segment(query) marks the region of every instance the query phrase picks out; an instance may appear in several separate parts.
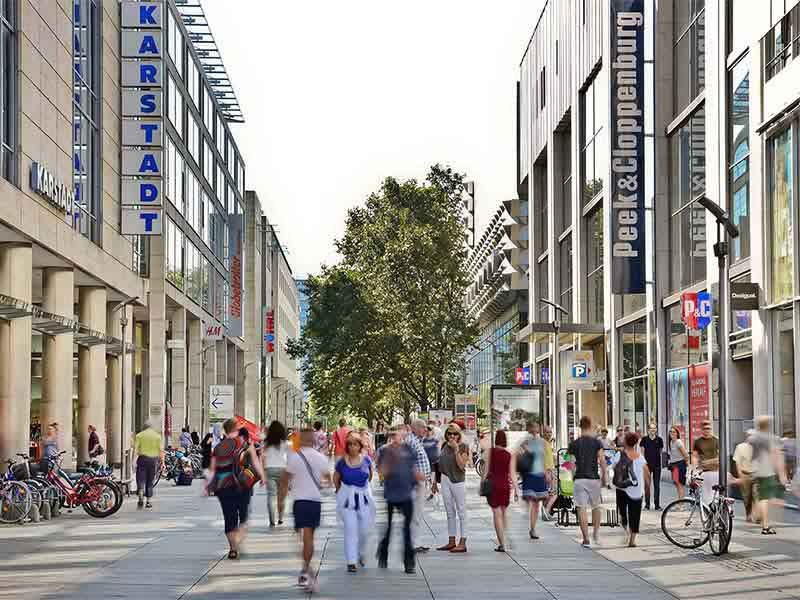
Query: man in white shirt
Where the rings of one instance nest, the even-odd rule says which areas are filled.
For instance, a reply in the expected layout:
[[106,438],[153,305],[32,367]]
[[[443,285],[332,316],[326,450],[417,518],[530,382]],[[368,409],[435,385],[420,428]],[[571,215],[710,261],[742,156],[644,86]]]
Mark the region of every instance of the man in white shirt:
[[330,484],[331,478],[328,459],[323,455],[314,449],[314,432],[310,429],[305,429],[300,432],[300,450],[296,453],[288,453],[287,466],[281,481],[281,490],[279,498],[285,498],[290,487],[294,500],[293,509],[295,524],[295,530],[301,533],[303,548],[302,552],[303,564],[297,585],[307,589],[313,588],[315,582],[310,570],[310,565],[314,552],[314,534],[321,522],[321,491],[323,483]]

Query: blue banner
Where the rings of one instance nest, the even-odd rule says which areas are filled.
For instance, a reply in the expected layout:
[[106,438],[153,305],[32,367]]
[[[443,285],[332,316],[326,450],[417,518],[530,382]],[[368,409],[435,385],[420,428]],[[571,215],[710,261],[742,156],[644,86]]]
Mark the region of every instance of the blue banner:
[[611,55],[609,75],[611,107],[610,137],[611,145],[611,187],[608,195],[611,202],[611,230],[612,252],[611,265],[612,292],[618,294],[645,293],[645,231],[644,106],[644,0],[611,0]]

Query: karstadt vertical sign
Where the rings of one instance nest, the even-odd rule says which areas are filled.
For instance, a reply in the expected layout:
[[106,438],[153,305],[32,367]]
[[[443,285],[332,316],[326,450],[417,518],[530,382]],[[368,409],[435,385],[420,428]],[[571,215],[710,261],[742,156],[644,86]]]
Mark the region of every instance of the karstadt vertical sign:
[[611,0],[611,55],[609,76],[611,96],[611,186],[612,292],[618,294],[645,293],[645,231],[644,104],[644,0]]

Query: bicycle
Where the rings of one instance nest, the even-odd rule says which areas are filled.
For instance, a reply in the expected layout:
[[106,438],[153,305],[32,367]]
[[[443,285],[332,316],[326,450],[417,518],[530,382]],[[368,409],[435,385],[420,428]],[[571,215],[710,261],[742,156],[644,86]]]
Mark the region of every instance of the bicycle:
[[0,522],[8,524],[22,523],[28,517],[33,503],[33,495],[29,487],[23,482],[14,480],[11,470],[11,466],[14,462],[10,460],[6,463],[10,466],[5,475],[0,481]]
[[669,541],[679,547],[686,549],[696,549],[708,542],[713,554],[717,556],[727,553],[733,529],[733,509],[734,499],[727,497],[725,487],[718,485],[713,486],[713,495],[708,505],[703,501],[702,486],[702,471],[696,471],[692,476],[687,487],[688,493],[687,497],[673,501],[665,507],[661,517],[661,529]]

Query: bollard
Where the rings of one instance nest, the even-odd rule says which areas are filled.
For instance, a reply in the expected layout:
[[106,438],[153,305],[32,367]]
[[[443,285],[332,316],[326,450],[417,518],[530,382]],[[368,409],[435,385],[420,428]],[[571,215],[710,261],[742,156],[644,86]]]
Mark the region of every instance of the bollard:
[[49,521],[51,518],[51,509],[49,501],[43,501],[41,509],[41,516],[42,520]]
[[31,504],[31,508],[28,514],[29,517],[32,523],[37,523],[40,521],[40,513],[38,503]]

